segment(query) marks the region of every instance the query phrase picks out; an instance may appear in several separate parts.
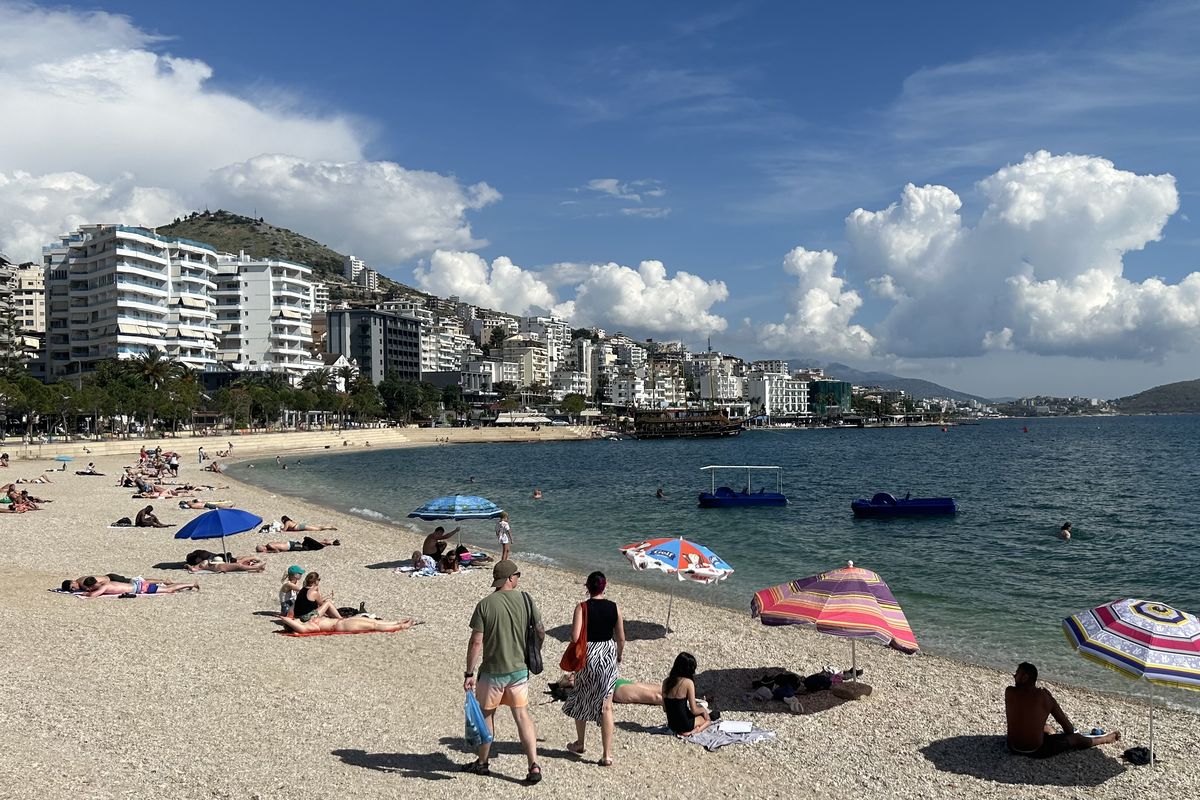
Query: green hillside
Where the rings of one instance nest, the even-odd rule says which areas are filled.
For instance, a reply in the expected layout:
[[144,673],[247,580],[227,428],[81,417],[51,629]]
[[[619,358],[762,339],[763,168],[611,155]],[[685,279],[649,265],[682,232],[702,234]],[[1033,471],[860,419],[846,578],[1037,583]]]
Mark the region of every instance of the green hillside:
[[[263,221],[224,210],[197,212],[156,229],[161,234],[183,237],[210,244],[219,252],[238,253],[243,251],[253,258],[286,260],[312,266],[314,277],[329,284],[331,299],[370,299],[372,293],[351,284],[343,277],[344,259],[343,255],[308,237]],[[383,294],[423,293],[380,275],[380,289]]]
[[1120,412],[1133,414],[1142,413],[1200,413],[1200,380],[1190,380],[1158,386],[1134,395],[1114,400],[1113,404]]

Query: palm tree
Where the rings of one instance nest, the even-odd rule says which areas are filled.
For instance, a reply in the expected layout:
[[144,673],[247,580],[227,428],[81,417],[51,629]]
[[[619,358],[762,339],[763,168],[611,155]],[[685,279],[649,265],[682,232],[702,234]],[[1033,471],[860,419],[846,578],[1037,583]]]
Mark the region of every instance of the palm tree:
[[146,415],[146,426],[145,437],[152,435],[155,419],[155,409],[163,400],[160,393],[171,378],[174,372],[174,364],[157,348],[136,356],[128,362],[126,367],[133,376],[145,384],[148,391],[141,393]]
[[332,373],[330,369],[324,367],[305,373],[300,382],[300,387],[308,391],[315,392],[328,388],[332,379]]

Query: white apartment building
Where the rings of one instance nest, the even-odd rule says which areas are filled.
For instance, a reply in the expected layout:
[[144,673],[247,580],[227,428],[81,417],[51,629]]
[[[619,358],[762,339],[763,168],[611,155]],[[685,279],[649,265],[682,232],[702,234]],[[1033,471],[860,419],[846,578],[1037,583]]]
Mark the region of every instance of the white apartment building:
[[433,355],[437,365],[436,371],[447,372],[460,370],[465,360],[482,357],[484,352],[475,345],[474,339],[464,333],[461,320],[453,317],[440,317],[432,327],[432,341],[435,347]]
[[252,259],[243,253],[236,256],[224,255],[219,260],[214,295],[221,338],[218,359],[222,366],[239,371],[268,371],[281,372],[294,382],[308,372],[323,367],[323,360],[312,356],[312,270],[307,266],[285,261]]
[[218,336],[212,294],[218,259],[212,246],[184,239],[162,236],[145,229],[113,225],[85,225],[43,249],[46,297],[46,376],[49,381],[90,372],[98,361],[111,358],[129,359],[156,350],[191,368],[206,369],[215,366]]
[[557,369],[561,360],[566,356],[564,352],[571,340],[571,327],[566,321],[556,317],[530,316],[519,319],[519,333],[526,336],[531,336],[545,342],[549,364],[549,368],[551,372]]
[[564,367],[560,367],[551,374],[551,386],[555,401],[559,402],[568,394],[578,394],[590,398],[592,394],[590,378],[587,374]]
[[808,388],[808,381],[795,379],[786,374],[754,371],[746,379],[745,397],[759,412],[771,417],[804,417],[809,415]]
[[652,368],[648,368],[645,382],[646,404],[652,407],[672,407],[687,406],[688,400],[686,381],[676,365],[656,365]]
[[608,386],[608,403],[626,407],[645,407],[647,403],[647,398],[644,379],[635,371],[628,369],[618,369],[610,378]]
[[519,365],[518,387],[524,388],[539,384],[548,386],[550,377],[546,344],[539,340],[518,335],[510,337],[504,341],[500,354],[503,361],[510,361]]
[[378,272],[370,268],[366,268],[359,272],[356,282],[356,284],[373,292],[379,290],[379,282],[380,276]]
[[506,333],[506,337],[519,334],[519,326],[517,320],[514,318],[485,311],[481,316],[476,316],[467,323],[467,329],[473,339],[482,346],[490,344],[493,329],[502,328]]
[[344,270],[343,274],[346,279],[352,283],[358,283],[359,277],[362,272],[367,269],[365,262],[352,255],[346,255],[344,258]]
[[785,374],[790,374],[789,363],[784,360],[759,360],[751,363],[750,370],[754,372]]
[[27,263],[16,266],[12,286],[12,305],[15,322],[21,331],[43,333],[46,329],[46,300],[44,270],[42,264]]
[[420,373],[440,372],[439,344],[434,325],[435,321],[434,312],[427,308],[422,299],[410,297],[396,300],[386,301],[381,305],[384,310],[394,311],[405,317],[417,320],[420,326]]
[[323,316],[328,312],[330,303],[329,289],[327,283],[314,281],[312,284],[312,312],[314,316]]
[[642,346],[623,334],[608,338],[607,343],[611,345],[616,355],[617,363],[637,369],[647,362],[647,351]]

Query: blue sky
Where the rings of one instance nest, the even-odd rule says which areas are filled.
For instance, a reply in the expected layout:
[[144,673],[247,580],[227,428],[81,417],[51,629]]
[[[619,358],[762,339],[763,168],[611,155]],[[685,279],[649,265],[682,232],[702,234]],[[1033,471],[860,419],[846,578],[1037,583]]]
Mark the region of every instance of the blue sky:
[[1200,9],[1196,4],[1050,3],[965,4],[623,3],[332,4],[132,3],[37,6],[0,1],[7,36],[50,45],[2,67],[27,107],[57,90],[116,94],[193,121],[233,108],[219,133],[175,127],[128,150],[156,115],[114,115],[89,142],[35,130],[0,137],[1,210],[15,222],[0,231],[0,246],[14,256],[38,234],[92,213],[145,217],[208,204],[260,215],[360,255],[397,280],[517,312],[547,308],[633,335],[678,338],[751,356],[805,357],[924,377],[980,394],[1060,393],[1117,396],[1170,380],[1195,378],[1200,336],[1200,291],[1194,211],[1200,179],[1197,139]]

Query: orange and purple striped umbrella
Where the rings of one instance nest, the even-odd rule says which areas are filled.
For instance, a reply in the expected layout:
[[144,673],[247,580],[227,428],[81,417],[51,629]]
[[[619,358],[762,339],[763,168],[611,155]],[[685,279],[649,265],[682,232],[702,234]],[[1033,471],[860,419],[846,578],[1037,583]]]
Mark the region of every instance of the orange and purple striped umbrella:
[[802,624],[815,626],[819,632],[855,639],[867,639],[906,653],[916,653],[919,648],[906,618],[890,589],[876,572],[854,566],[852,561],[849,566],[755,592],[750,613],[768,625]]

